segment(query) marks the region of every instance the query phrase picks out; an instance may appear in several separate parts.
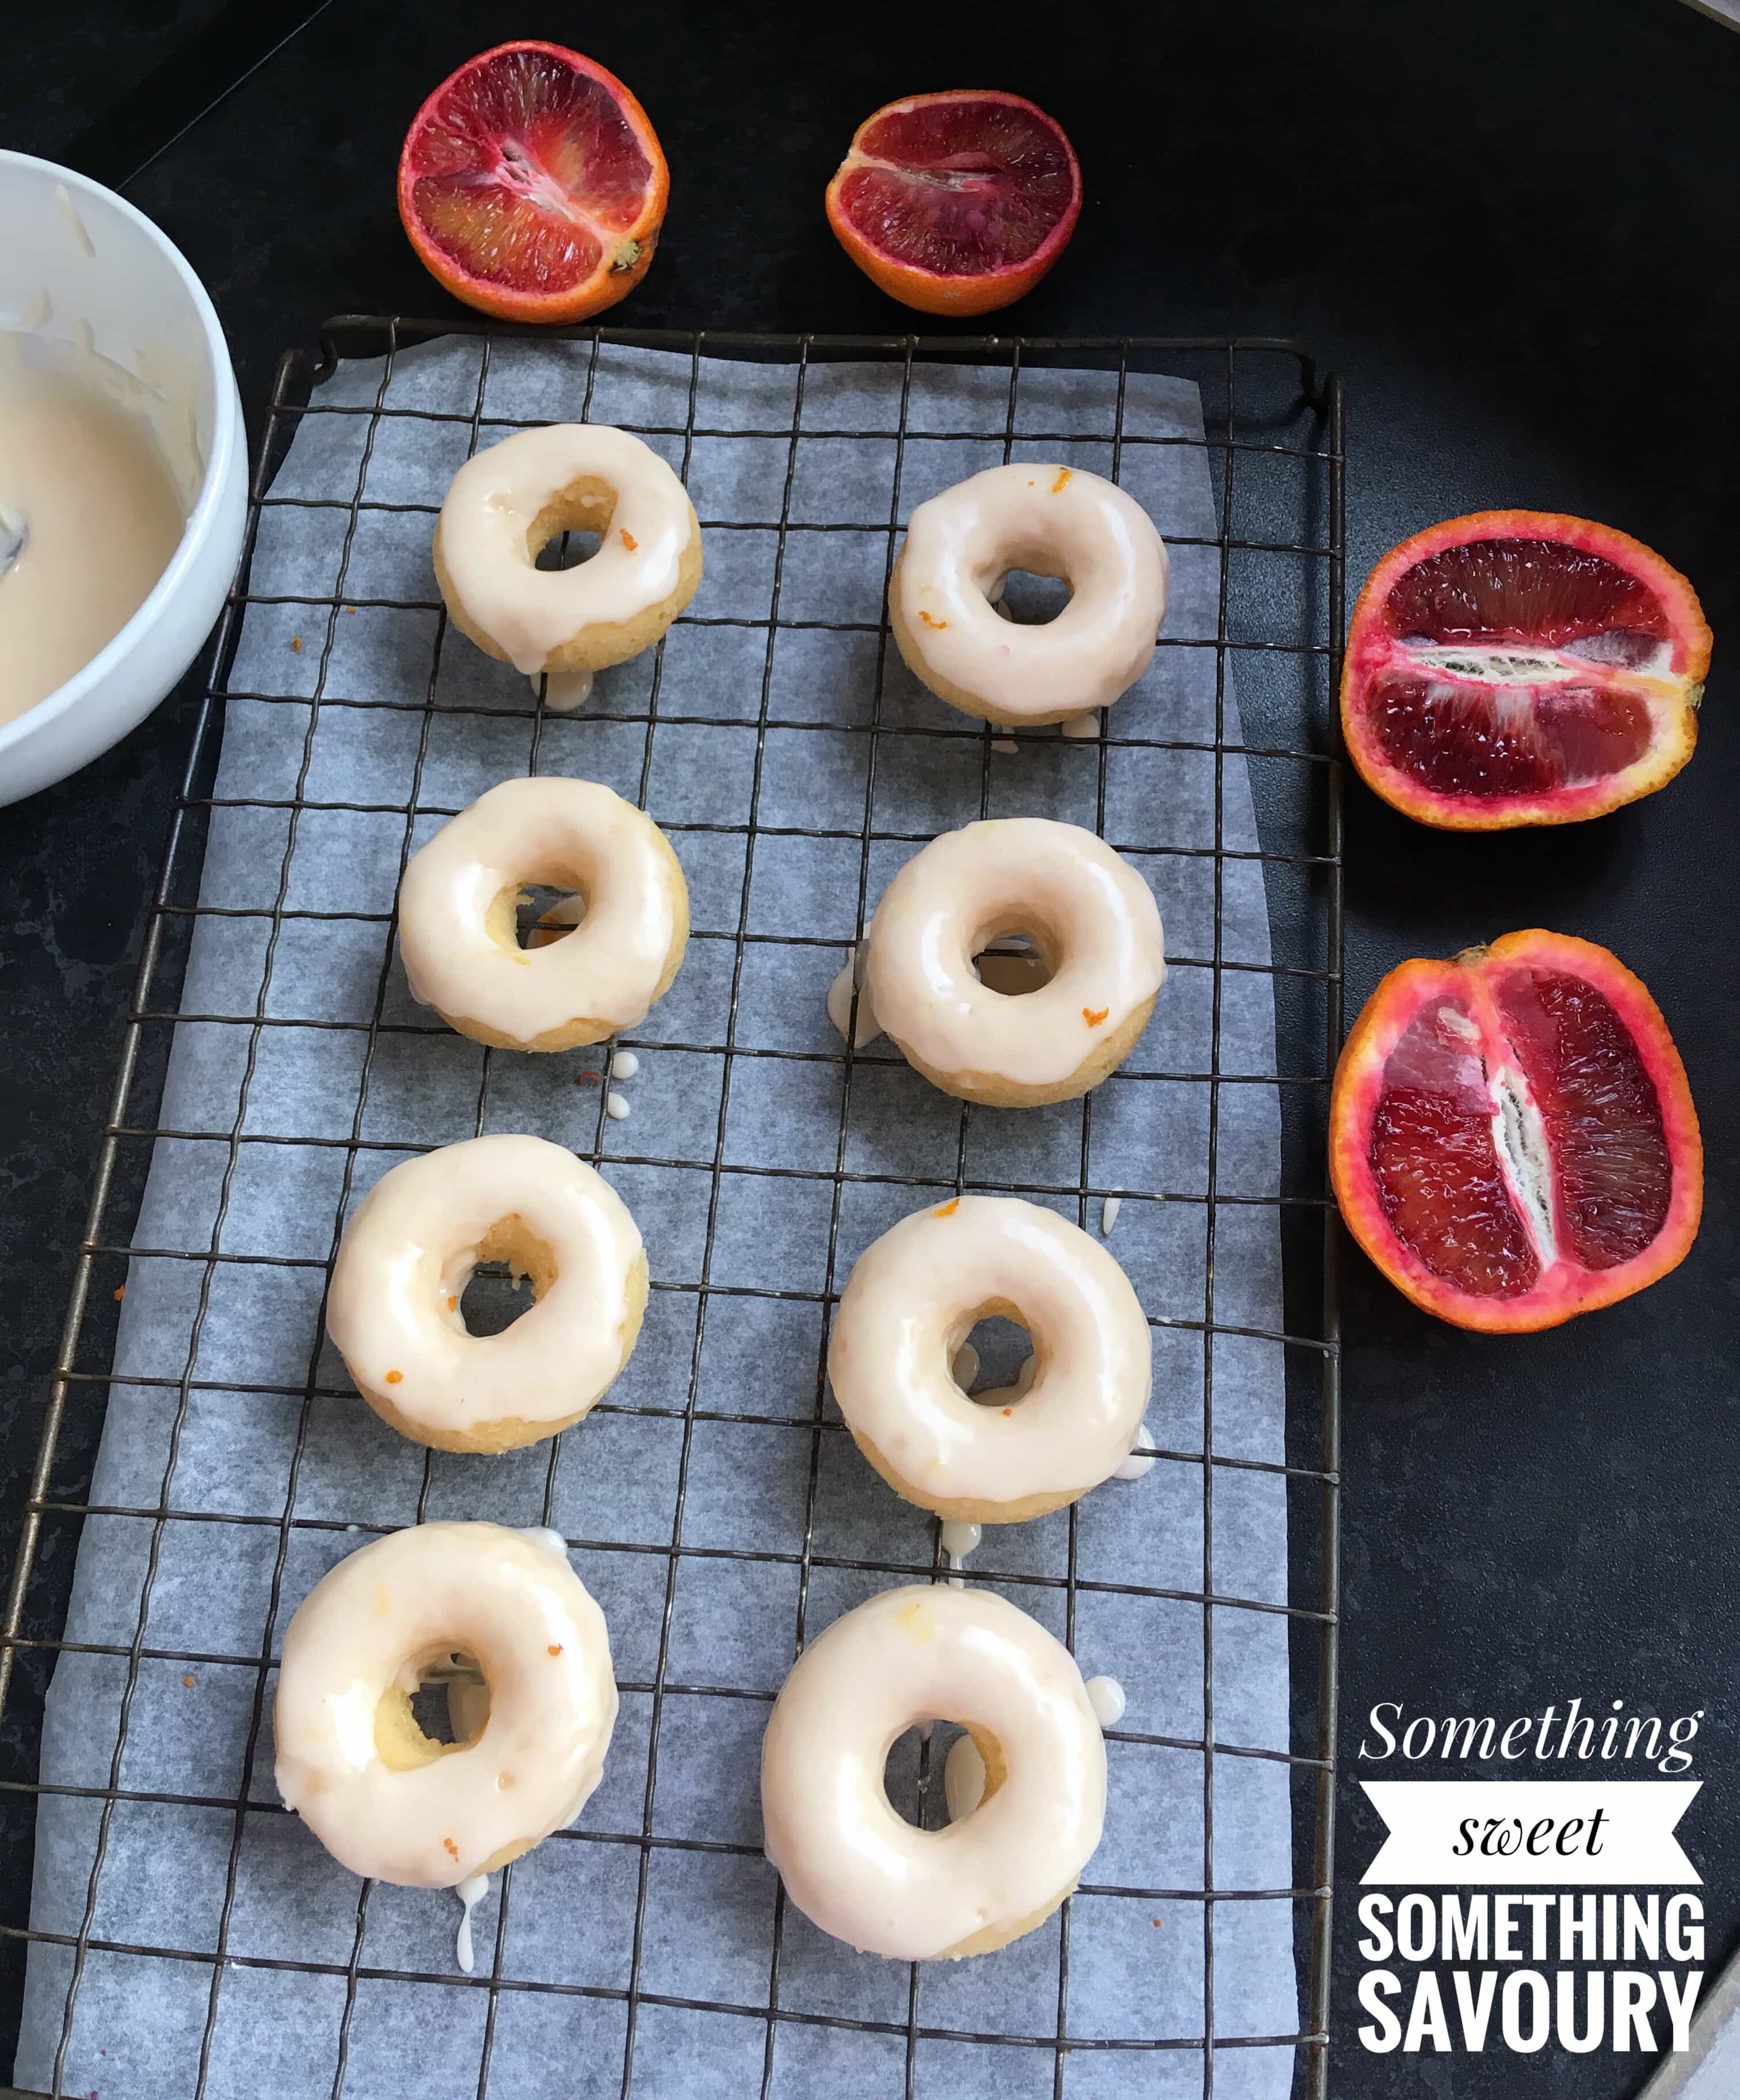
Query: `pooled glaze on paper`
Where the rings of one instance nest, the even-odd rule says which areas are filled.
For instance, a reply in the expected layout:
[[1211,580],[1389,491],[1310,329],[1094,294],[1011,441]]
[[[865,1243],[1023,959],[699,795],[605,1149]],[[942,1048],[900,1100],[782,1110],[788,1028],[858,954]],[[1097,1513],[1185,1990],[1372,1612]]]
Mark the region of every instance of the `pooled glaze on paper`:
[[1114,1677],[1102,1674],[1086,1681],[1085,1688],[1089,1701],[1103,1729],[1115,1727],[1126,1711],[1126,1696],[1121,1683]]
[[490,1879],[487,1874],[479,1873],[468,1877],[455,1886],[454,1892],[462,1904],[462,1912],[456,1938],[456,1961],[460,1970],[467,1975],[474,1973],[474,1961],[471,1918],[476,1905],[487,1895]]
[[1121,1481],[1134,1481],[1143,1477],[1152,1470],[1156,1460],[1151,1455],[1156,1448],[1155,1440],[1144,1422],[1137,1429],[1134,1449],[1116,1469],[1113,1477]]
[[[830,1022],[844,1039],[851,1026],[853,1047],[860,1049],[879,1039],[881,1032],[867,989],[862,982],[866,949],[861,945],[838,972],[830,986],[826,998],[826,1008]],[[852,997],[855,986],[858,991],[855,1026],[852,1020]]]

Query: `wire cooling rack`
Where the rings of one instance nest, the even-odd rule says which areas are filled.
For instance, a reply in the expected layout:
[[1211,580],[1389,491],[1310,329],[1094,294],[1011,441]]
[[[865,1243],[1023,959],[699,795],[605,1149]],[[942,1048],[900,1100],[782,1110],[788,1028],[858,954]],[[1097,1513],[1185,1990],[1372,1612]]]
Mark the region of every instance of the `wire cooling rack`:
[[[1329,1076],[1341,1036],[1341,784],[1333,698],[1344,636],[1343,409],[1339,384],[1291,342],[1229,339],[780,337],[617,329],[558,332],[587,342],[796,365],[798,403],[791,426],[715,432],[699,426],[694,379],[686,417],[663,433],[689,451],[698,436],[778,439],[788,442],[756,743],[758,786],[787,536],[807,530],[873,530],[887,541],[884,580],[897,547],[899,464],[914,368],[927,362],[1005,365],[1009,373],[1004,457],[1016,438],[1023,373],[1053,366],[1101,369],[1117,375],[1113,477],[1130,446],[1157,441],[1125,431],[1124,395],[1133,372],[1179,374],[1200,384],[1218,518],[1215,737],[1168,748],[1213,752],[1216,805],[1213,845],[1183,849],[1214,862],[1213,947],[1209,955],[1170,960],[1209,972],[1214,1018],[1210,1069],[1185,1078],[1207,1088],[1210,1171],[1200,1205],[1207,1251],[1207,1282],[1200,1318],[1154,1319],[1204,1336],[1203,1449],[1160,1454],[1200,1467],[1203,1481],[1203,1573],[1200,1589],[1139,1591],[1201,1608],[1204,1733],[1199,1740],[1143,1737],[1202,1755],[1205,1775],[1204,1886],[1117,1892],[1174,1903],[1257,1900],[1292,1904],[1304,2018],[1297,2033],[1230,2040],[1214,2035],[1214,1933],[1204,1930],[1204,2041],[1085,2041],[1069,2035],[1068,1908],[1050,2030],[1017,2040],[1054,2058],[1054,2090],[1073,2050],[1133,2046],[1196,2053],[1205,2100],[1213,2096],[1217,2057],[1230,2049],[1291,2046],[1296,2092],[1327,2093],[1337,1638],[1339,1331],[1333,1206],[1328,1201],[1322,1145]],[[56,1368],[0,1621],[0,1825],[24,1858],[38,1797],[46,1790],[33,1776],[42,1705],[55,1659],[69,1650],[117,1658],[126,1666],[120,1739],[104,1787],[57,1789],[102,1803],[95,1865],[77,1934],[32,1930],[27,1873],[0,1895],[0,2046],[15,2024],[27,1943],[46,1939],[72,1952],[55,2091],[87,1956],[95,1949],[200,1963],[213,1970],[197,2089],[205,2092],[223,1967],[321,1965],[237,1956],[224,1945],[244,1818],[275,1807],[249,1801],[250,1780],[270,1764],[270,1738],[263,1723],[281,1577],[293,1529],[324,1521],[292,1515],[312,1403],[321,1391],[312,1359],[305,1385],[245,1388],[301,1401],[262,1652],[219,1656],[153,1648],[144,1639],[164,1527],[172,1515],[250,1520],[163,1507],[121,1511],[87,1499],[121,1291],[192,924],[202,915],[267,919],[267,980],[286,925],[307,915],[286,905],[291,847],[270,911],[218,910],[196,901],[211,792],[242,611],[250,604],[297,602],[311,631],[324,633],[302,768],[287,805],[292,845],[302,810],[314,724],[341,606],[344,566],[331,595],[299,602],[232,594],[219,631],[151,914]],[[141,1794],[119,1785],[128,1715],[143,1662],[241,1665],[253,1673],[249,1744],[235,1795],[199,1805],[229,1809],[236,1817],[217,1952],[106,1942],[92,1931],[114,1806],[124,1799],[192,1802],[195,1796]],[[1238,1082],[1221,1069],[1221,994],[1227,973],[1256,967],[1222,954],[1222,768],[1229,757],[1251,769],[1275,958],[1263,967],[1274,981],[1284,1149],[1280,1194],[1237,1198],[1218,1191],[1213,1171],[1222,1088]],[[315,500],[271,493],[273,479],[300,419],[311,413],[355,414],[365,422],[364,461],[385,424],[427,412],[386,404],[387,386],[399,351],[453,333],[484,338],[469,443],[486,439],[490,342],[514,333],[483,324],[346,315],[322,332],[318,357],[288,351],[280,361],[253,481],[244,580],[263,513]],[[919,2021],[917,1965],[912,1966],[905,2027],[796,2010],[780,2005],[781,1907],[764,2008],[657,1997],[641,1983],[647,1864],[654,1847],[681,1841],[654,1835],[659,1708],[667,1693],[682,1692],[667,1667],[694,1420],[702,1328],[710,1290],[703,1278],[656,1665],[639,1891],[627,1990],[523,1983],[501,1970],[510,1890],[504,1888],[489,1972],[453,1983],[489,1993],[477,2094],[487,2100],[498,2001],[526,1988],[627,1998],[623,2100],[635,2088],[635,2017],[647,2002],[737,2013],[766,2022],[764,2095],[773,2076],[776,2030],[786,2021],[880,2029],[905,2036],[907,2093],[914,2093]],[[893,360],[905,378],[896,427],[845,435],[892,439],[896,501],[888,515],[852,527],[803,526],[791,520],[792,478],[797,470],[804,373],[845,360]],[[1264,1890],[1217,1890],[1213,1883],[1213,1777],[1217,1757],[1275,1759],[1289,1769],[1297,1856],[1312,1863],[1301,1886]],[[1292,1724],[1288,1749],[1260,1750],[1216,1740],[1212,1612],[1217,1608],[1280,1613],[1286,1620],[1291,1664]],[[1288,1601],[1284,1604],[1215,1594],[1210,1492],[1216,1468],[1245,1468],[1284,1476],[1289,1518]],[[73,1560],[83,1520],[129,1514],[152,1524],[138,1630],[130,1643],[70,1643],[64,1637]],[[1288,1370],[1285,1464],[1260,1463],[1214,1453],[1212,1337],[1254,1335],[1280,1347]],[[1284,1326],[1274,1334],[1216,1320],[1215,1253],[1218,1220],[1228,1204],[1258,1202],[1278,1211],[1284,1256]],[[857,903],[862,930],[871,843],[873,790],[879,741],[894,736],[978,737],[985,748],[981,810],[989,810],[991,730],[893,726],[880,720],[881,669],[889,646],[885,620],[877,635],[877,713],[863,731],[871,739]],[[733,1041],[746,947],[749,882],[736,935],[707,1234],[716,1221],[733,1061],[750,1057],[813,1058],[817,1052],[748,1048]],[[957,1187],[1074,1197],[1085,1226],[1091,1204],[1121,1191],[1093,1185],[1088,1148],[1093,1096],[1082,1101],[1080,1180],[1067,1190],[968,1176],[965,1106],[954,1168]],[[223,1264],[248,1260],[295,1266],[289,1256],[242,1255],[218,1250],[240,1138],[247,1088],[230,1133],[218,1226],[208,1250],[163,1250],[199,1267],[201,1320]],[[309,397],[341,357],[385,355],[382,385],[372,407],[322,408]],[[407,1978],[407,1972],[372,1967],[361,1960],[370,1884],[362,1884],[355,1945],[348,1964],[324,1965],[346,1988],[334,2095],[344,2085],[345,2049],[360,1979]],[[782,1295],[835,1299],[841,1190],[855,1176],[845,1166],[854,1056],[848,1046],[828,1246],[827,1289]],[[384,1020],[386,964],[369,1023],[350,1138],[326,1140],[345,1152],[344,1192],[348,1198],[362,1136],[369,1075]],[[800,1589],[801,1640],[821,1436],[838,1424],[824,1420],[819,1364]],[[267,1027],[267,987],[252,1014],[211,1017],[243,1033],[250,1075]],[[177,1438],[201,1381],[129,1376],[126,1383],[169,1389]],[[1244,742],[1228,743],[1222,714],[1228,660],[1236,657]],[[1065,1626],[1073,1639],[1078,1586],[1074,1510],[1064,1576]],[[1121,739],[1110,715],[1099,737],[1099,827],[1105,829],[1107,756]],[[651,760],[663,646],[653,668],[642,794]],[[346,510],[345,559],[363,512],[361,474]],[[751,860],[760,836],[752,796],[747,824],[714,827],[745,836]],[[427,748],[434,690],[423,702],[418,761]],[[551,1445],[544,1522],[551,1520],[557,1447]],[[483,1129],[490,1053],[485,1052],[477,1127]],[[412,808],[395,803],[411,849]],[[533,732],[534,765],[545,712],[540,699]],[[354,602],[409,610],[396,599]]]

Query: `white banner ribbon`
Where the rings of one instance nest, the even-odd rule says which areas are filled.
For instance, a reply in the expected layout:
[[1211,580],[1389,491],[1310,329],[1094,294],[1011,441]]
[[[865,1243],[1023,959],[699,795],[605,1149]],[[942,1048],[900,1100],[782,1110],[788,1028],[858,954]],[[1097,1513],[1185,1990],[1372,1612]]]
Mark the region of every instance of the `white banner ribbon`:
[[1361,1882],[1386,1886],[1472,1885],[1579,1886],[1702,1884],[1673,1833],[1702,1781],[1589,1780],[1423,1780],[1360,1783],[1390,1833]]

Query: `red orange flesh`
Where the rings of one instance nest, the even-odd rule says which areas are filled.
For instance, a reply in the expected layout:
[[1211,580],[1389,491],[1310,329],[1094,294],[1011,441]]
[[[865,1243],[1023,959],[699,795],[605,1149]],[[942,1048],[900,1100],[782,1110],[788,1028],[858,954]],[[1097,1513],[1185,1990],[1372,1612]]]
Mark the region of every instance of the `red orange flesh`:
[[580,54],[544,42],[513,42],[479,54],[441,84],[419,109],[402,147],[397,189],[401,220],[421,259],[447,291],[495,317],[549,324],[581,320],[619,302],[645,273],[655,249],[668,195],[668,170],[655,133],[637,99],[612,73]]
[[1412,1302],[1457,1326],[1495,1332],[1538,1330],[1635,1293],[1676,1266],[1693,1243],[1701,1215],[1703,1154],[1684,1068],[1660,1012],[1641,982],[1606,950],[1575,938],[1532,929],[1446,960],[1407,961],[1381,982],[1347,1039],[1335,1076],[1331,1105],[1330,1172],[1345,1222],[1370,1258]]
[[1568,823],[1604,814],[1664,785],[1691,756],[1712,638],[1687,579],[1640,542],[1605,525],[1556,514],[1511,510],[1474,514],[1433,527],[1395,547],[1374,569],[1358,600],[1349,633],[1340,703],[1346,750],[1361,775],[1377,794],[1418,821],[1442,828],[1483,829]]
[[1082,183],[1075,154],[1062,128],[1027,99],[1002,91],[959,90],[903,98],[879,109],[859,126],[826,195],[829,224],[851,258],[883,290],[904,304],[934,315],[971,315],[1001,309],[1029,292],[1055,262],[1075,229]]

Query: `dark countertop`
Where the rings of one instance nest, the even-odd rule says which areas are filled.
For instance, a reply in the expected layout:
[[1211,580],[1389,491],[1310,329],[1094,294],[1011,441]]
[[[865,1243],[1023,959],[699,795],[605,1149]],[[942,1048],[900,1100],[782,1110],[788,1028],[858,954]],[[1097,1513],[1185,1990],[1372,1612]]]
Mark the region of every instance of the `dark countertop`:
[[[148,11],[115,0],[9,29],[0,140],[116,181],[170,232],[208,284],[231,336],[244,399],[257,417],[278,351],[343,308],[445,311],[397,227],[391,173],[403,126],[433,83],[495,35],[578,38],[648,104],[674,170],[667,234],[650,276],[613,319],[650,325],[892,330],[906,324],[838,252],[820,214],[820,191],[857,120],[894,94],[980,78],[1032,93],[1070,130],[1086,173],[1086,207],[1068,256],[1007,325],[1034,332],[1299,333],[1348,382],[1350,580],[1403,533],[1459,510],[1513,504],[1585,513],[1625,526],[1692,576],[1720,639],[1695,761],[1663,794],[1575,830],[1463,839],[1410,826],[1352,785],[1348,828],[1350,1015],[1391,964],[1535,923],[1584,934],[1614,948],[1657,995],[1684,1055],[1705,1129],[1708,1186],[1703,1235],[1683,1268],[1642,1296],[1549,1335],[1495,1342],[1432,1323],[1352,1259],[1346,1302],[1344,1751],[1334,2090],[1349,2095],[1627,2095],[1643,2074],[1626,2056],[1372,2057],[1355,2042],[1353,1887],[1377,1839],[1351,1757],[1372,1703],[1506,1717],[1569,1699],[1706,1715],[1695,1771],[1707,1784],[1681,1832],[1705,1877],[1712,1965],[1740,1939],[1740,1760],[1731,1639],[1740,1545],[1732,1514],[1736,1223],[1731,1189],[1740,1150],[1734,947],[1715,942],[1740,784],[1730,641],[1740,629],[1733,515],[1737,219],[1732,161],[1740,38],[1672,0],[1472,0],[1099,10],[1067,40],[1057,13],[1005,9],[988,48],[979,9],[826,18],[795,45],[771,15],[654,5],[613,20],[534,4],[504,22],[440,0],[355,9],[195,0]],[[0,1533],[10,1526],[48,1378],[161,837],[189,730],[184,695],[95,766],[0,818],[0,1037],[8,1079],[0,1241]]]

